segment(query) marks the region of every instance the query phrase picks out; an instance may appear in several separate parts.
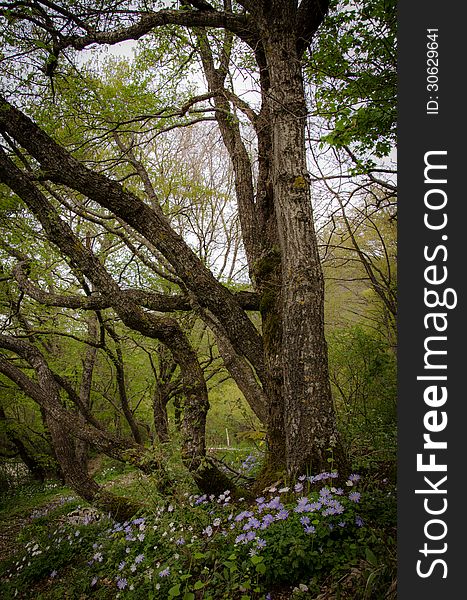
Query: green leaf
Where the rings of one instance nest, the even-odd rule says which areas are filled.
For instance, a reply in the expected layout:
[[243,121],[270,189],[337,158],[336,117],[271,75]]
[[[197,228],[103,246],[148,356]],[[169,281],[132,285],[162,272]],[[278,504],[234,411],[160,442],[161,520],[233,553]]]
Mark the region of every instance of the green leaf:
[[35,39],[37,40],[32,40],[32,43],[38,48],[48,50],[49,48],[47,44],[40,40]]
[[370,548],[367,547],[365,550],[365,555],[367,562],[373,566],[378,566],[378,562],[377,558]]
[[174,598],[179,596],[181,592],[180,588],[180,584],[176,584],[171,588],[169,590],[169,598]]
[[205,583],[200,580],[198,580],[194,585],[194,589],[197,590],[198,590],[204,587]]

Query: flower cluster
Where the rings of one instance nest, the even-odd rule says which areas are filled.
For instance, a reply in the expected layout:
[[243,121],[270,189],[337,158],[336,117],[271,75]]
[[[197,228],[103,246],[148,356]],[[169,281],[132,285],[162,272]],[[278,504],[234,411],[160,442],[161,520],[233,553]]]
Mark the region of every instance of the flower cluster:
[[346,531],[348,536],[364,523],[356,511],[362,494],[356,488],[360,477],[353,474],[342,488],[334,486],[336,473],[322,473],[315,476],[302,476],[291,486],[271,487],[249,504],[236,509],[228,489],[219,495],[207,495],[187,496],[185,501],[157,507],[151,515],[143,515],[124,522],[117,522],[104,517],[91,523],[82,522],[77,525],[68,520],[49,535],[48,544],[36,542],[26,545],[26,555],[15,564],[17,574],[47,553],[60,551],[65,558],[46,574],[51,579],[62,577],[61,566],[72,560],[75,552],[86,553],[86,579],[90,590],[102,587],[113,588],[117,597],[132,597],[143,590],[157,598],[172,598],[183,582],[183,589],[191,594],[202,588],[215,587],[215,570],[210,563],[216,555],[232,556],[236,559],[226,558],[226,565],[233,565],[229,582],[238,590],[251,575],[251,568],[255,574],[257,589],[264,589],[259,578],[264,577],[268,553],[272,552],[279,536],[285,536],[292,541],[300,539],[305,553],[310,552],[314,544],[321,549],[326,536]]

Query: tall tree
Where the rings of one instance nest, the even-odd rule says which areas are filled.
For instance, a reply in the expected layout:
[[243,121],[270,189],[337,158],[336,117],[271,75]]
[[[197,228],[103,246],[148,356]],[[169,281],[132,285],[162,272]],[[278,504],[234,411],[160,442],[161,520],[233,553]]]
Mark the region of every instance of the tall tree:
[[[327,468],[331,451],[338,467],[346,463],[339,442],[329,382],[323,313],[324,287],[315,232],[306,159],[305,130],[307,113],[302,72],[304,53],[327,12],[327,0],[269,0],[216,3],[200,2],[181,2],[181,7],[156,10],[120,3],[95,10],[83,2],[78,10],[72,3],[31,0],[4,7],[5,31],[17,39],[17,46],[48,55],[44,69],[52,79],[64,54],[73,50],[143,38],[150,40],[153,32],[176,26],[193,31],[208,85],[207,92],[193,99],[189,106],[210,99],[222,137],[232,162],[242,235],[252,281],[260,297],[262,339],[236,297],[214,277],[170,224],[147,181],[142,196],[83,163],[82,151],[73,153],[55,141],[13,104],[18,104],[17,94],[1,100],[0,129],[16,158],[0,155],[0,176],[37,217],[50,240],[77,265],[128,326],[166,343],[185,374],[186,405],[197,419],[203,421],[207,408],[206,388],[199,365],[176,325],[155,314],[144,310],[125,293],[65,225],[44,192],[44,184],[75,191],[108,210],[146,239],[169,263],[187,299],[212,328],[233,361],[237,378],[253,369],[268,404],[268,477],[286,469],[292,476],[307,469],[320,470]],[[228,77],[233,43],[241,44],[258,74],[260,105],[256,110],[233,92]],[[249,119],[257,137],[257,165],[253,163],[245,144],[236,112],[242,111]],[[186,432],[186,454],[201,469],[204,441],[191,430]],[[215,29],[225,33],[217,47]]]

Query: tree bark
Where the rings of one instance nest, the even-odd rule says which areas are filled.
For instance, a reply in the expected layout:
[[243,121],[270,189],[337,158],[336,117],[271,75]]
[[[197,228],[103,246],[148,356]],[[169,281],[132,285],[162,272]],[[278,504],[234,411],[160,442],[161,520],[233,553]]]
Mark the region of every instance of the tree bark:
[[[89,345],[86,350],[85,356],[82,361],[82,371],[80,387],[79,391],[80,405],[84,407],[88,413],[90,413],[91,399],[91,390],[93,373],[97,355],[97,346]],[[86,471],[89,455],[89,445],[81,440],[75,441],[77,461],[85,465]],[[86,319],[89,340],[97,342],[97,317],[93,314],[89,314]],[[85,421],[85,415],[79,417]]]
[[156,382],[156,389],[153,395],[153,410],[155,431],[160,443],[167,443],[169,440],[168,418],[167,411],[167,406],[168,398],[165,393],[164,395],[163,386],[159,386]]
[[328,374],[327,349],[324,333],[324,284],[314,228],[305,146],[305,126],[307,113],[294,15],[294,3],[276,0],[268,4],[262,15],[261,31],[269,78],[268,105],[271,120],[272,150],[272,182],[280,252],[282,260],[282,280],[281,284],[283,327],[282,344],[284,384],[284,413],[287,469],[290,476],[295,476],[309,469],[315,472],[329,468],[328,458],[333,457],[337,467],[342,459]]

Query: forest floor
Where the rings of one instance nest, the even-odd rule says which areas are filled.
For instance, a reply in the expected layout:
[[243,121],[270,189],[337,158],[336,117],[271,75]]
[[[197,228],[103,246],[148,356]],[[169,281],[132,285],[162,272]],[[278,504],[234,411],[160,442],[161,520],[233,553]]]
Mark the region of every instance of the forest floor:
[[[69,488],[53,484],[25,486],[9,496],[4,496],[0,508],[0,577],[5,583],[10,576],[13,566],[33,543],[36,527],[45,527],[51,532],[63,525],[69,526],[85,522],[85,518],[93,509],[78,499]],[[385,577],[387,582],[384,595],[368,595],[365,591],[365,582],[370,572],[378,573],[384,566],[378,564],[373,567],[364,559],[352,565],[337,578],[333,575],[321,582],[319,593],[299,592],[294,591],[292,586],[274,587],[268,597],[272,600],[292,600],[306,598],[315,600],[396,600],[396,581],[392,566]],[[64,598],[72,600],[83,600],[96,596],[90,592],[79,593],[70,586],[73,577],[80,576],[80,560],[86,569],[86,554],[77,555],[76,561],[68,566],[64,564],[58,575],[53,575],[53,568],[47,565],[46,569],[25,587],[18,582],[20,590],[4,597],[0,591],[0,597],[36,600]],[[133,471],[117,472],[103,470],[98,460],[92,467],[95,473],[101,473],[101,486],[122,492],[144,493],[144,482],[138,482],[139,475]],[[97,598],[113,599],[120,595],[110,589],[101,589],[102,595],[97,594]],[[101,588],[110,586],[103,581]]]

